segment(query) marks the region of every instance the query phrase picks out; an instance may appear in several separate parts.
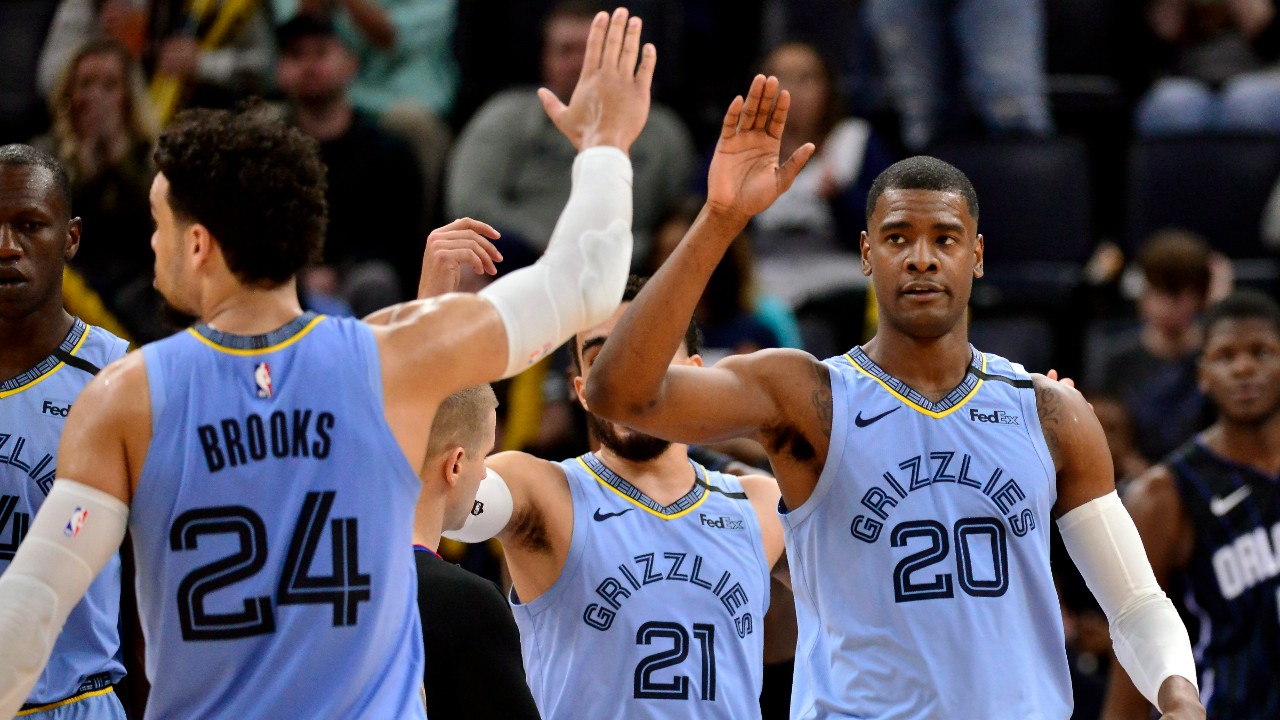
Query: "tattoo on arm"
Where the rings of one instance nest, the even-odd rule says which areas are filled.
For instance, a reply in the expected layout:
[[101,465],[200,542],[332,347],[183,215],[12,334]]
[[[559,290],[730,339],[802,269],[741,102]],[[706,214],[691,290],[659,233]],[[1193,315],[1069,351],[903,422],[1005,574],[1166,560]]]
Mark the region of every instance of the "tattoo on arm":
[[812,396],[812,401],[823,432],[826,437],[830,438],[832,430],[833,408],[833,400],[830,373],[825,364],[818,362],[813,365],[813,371],[815,375],[816,387]]
[[1044,385],[1037,385],[1035,389],[1038,413],[1043,434],[1055,466],[1060,466],[1060,455],[1058,434],[1063,414],[1061,398],[1056,390]]

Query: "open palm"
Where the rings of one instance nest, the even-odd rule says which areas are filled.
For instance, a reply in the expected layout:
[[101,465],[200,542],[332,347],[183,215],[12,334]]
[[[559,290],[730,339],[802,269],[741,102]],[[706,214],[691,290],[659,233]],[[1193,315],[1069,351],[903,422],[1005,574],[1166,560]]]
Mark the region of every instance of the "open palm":
[[757,74],[745,99],[739,96],[734,99],[726,113],[708,176],[708,205],[737,214],[752,216],[766,209],[789,188],[815,150],[813,143],[807,143],[796,150],[785,163],[779,164],[780,143],[790,104],[790,94],[785,90],[781,90],[777,78]]

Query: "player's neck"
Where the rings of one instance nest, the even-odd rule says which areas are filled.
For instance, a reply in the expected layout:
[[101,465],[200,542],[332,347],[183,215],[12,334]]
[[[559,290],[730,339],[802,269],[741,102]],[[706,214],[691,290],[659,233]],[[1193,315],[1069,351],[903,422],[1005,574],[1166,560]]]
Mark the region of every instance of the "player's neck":
[[637,462],[623,458],[603,444],[595,454],[604,465],[658,503],[666,505],[682,497],[692,489],[696,477],[688,460],[687,446],[673,443],[658,457],[646,462]]
[[413,544],[424,546],[434,551],[439,547],[443,530],[446,495],[425,482],[415,509],[415,515],[413,527]]
[[1222,419],[1205,431],[1203,438],[1208,447],[1216,453],[1234,462],[1255,468],[1269,476],[1280,476],[1280,413],[1263,422],[1255,424],[1237,423]]
[[60,302],[48,311],[32,313],[20,318],[0,318],[0,382],[4,382],[29,370],[51,354],[63,341],[73,325],[73,318],[64,310]]
[[292,278],[281,285],[273,288],[261,288],[242,285],[237,282],[229,286],[213,284],[205,291],[205,302],[201,303],[200,321],[219,331],[236,335],[256,335],[271,332],[288,323],[303,312],[297,296],[296,281]]
[[925,339],[915,338],[883,325],[874,337],[862,346],[865,353],[882,369],[934,402],[941,400],[964,380],[973,358],[967,335],[967,324],[962,322],[954,329],[941,337]]

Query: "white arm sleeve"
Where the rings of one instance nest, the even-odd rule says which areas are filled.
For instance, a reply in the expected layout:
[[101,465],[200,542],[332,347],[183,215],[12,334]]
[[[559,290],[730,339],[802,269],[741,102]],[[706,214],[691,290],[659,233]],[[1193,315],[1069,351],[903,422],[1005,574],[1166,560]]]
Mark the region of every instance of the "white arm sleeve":
[[1158,709],[1158,689],[1169,676],[1179,675],[1197,686],[1197,674],[1188,633],[1178,614],[1156,580],[1135,525],[1114,490],[1065,514],[1057,521],[1066,548],[1108,618],[1115,654],[1138,690]]
[[12,717],[25,701],[43,669],[67,617],[107,562],[118,550],[125,533],[129,511],[123,502],[104,492],[73,481],[61,479],[54,483],[12,562],[0,577],[0,680],[0,717]]
[[546,251],[536,263],[502,277],[479,293],[495,307],[504,324],[508,341],[508,362],[503,377],[515,376],[575,334],[606,320],[620,304],[630,266],[632,243],[632,170],[629,158],[619,148],[600,146],[581,151],[573,165],[571,195],[554,230]]
[[513,498],[505,480],[493,468],[487,468],[487,473],[480,483],[472,510],[460,529],[443,531],[443,536],[456,541],[468,543],[477,543],[486,541],[498,535],[506,526],[513,512]]

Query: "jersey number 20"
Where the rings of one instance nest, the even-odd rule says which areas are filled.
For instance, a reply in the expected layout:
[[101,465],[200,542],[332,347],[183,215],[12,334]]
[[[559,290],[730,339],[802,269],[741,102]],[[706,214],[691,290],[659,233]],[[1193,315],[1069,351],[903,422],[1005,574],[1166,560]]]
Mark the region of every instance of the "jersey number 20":
[[[208,612],[205,607],[206,595],[256,575],[265,567],[268,552],[266,528],[260,516],[245,506],[220,506],[189,510],[178,517],[171,528],[170,542],[172,551],[196,550],[201,535],[233,535],[239,540],[239,549],[230,555],[192,570],[179,584],[177,602],[182,636],[185,641],[233,639],[274,632],[276,623],[270,596],[244,598],[242,610],[231,612]],[[333,626],[356,625],[358,604],[371,598],[371,577],[359,571],[356,518],[336,518],[329,521],[331,540],[331,572],[327,575],[311,575],[311,567],[336,494],[332,491],[307,493],[292,534],[275,596],[275,604],[333,604]]]
[[[932,520],[907,521],[895,526],[890,536],[893,547],[905,547],[911,539],[924,539],[930,544],[924,549],[911,554],[899,561],[894,570],[894,589],[896,603],[913,601],[954,597],[953,576],[949,573],[937,574],[927,581],[916,579],[913,575],[945,559],[950,551],[950,539],[954,537],[959,583],[966,594],[977,597],[998,597],[1004,595],[1009,585],[1007,540],[1004,526],[998,519],[988,518],[964,518],[956,522],[952,534],[939,522]],[[990,556],[994,577],[978,579],[974,565],[974,554],[985,550]]]

